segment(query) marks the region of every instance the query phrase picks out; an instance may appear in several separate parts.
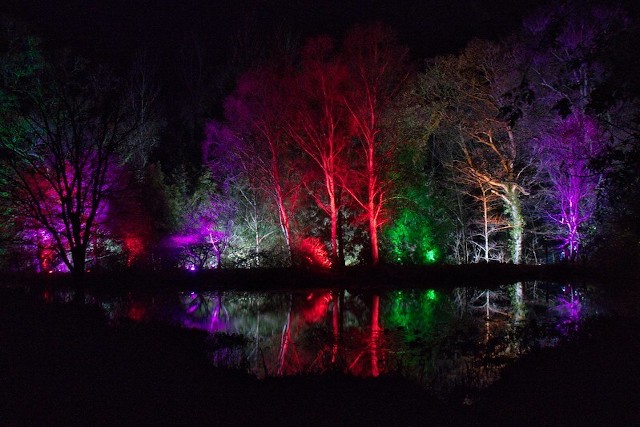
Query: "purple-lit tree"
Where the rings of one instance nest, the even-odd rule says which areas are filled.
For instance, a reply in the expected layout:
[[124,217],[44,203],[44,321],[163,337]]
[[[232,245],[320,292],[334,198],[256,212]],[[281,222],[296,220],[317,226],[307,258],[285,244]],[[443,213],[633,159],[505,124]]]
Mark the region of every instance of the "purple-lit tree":
[[179,210],[179,227],[178,234],[170,237],[170,246],[181,247],[183,251],[181,262],[183,268],[222,268],[222,258],[231,241],[235,206],[233,200],[220,193],[210,171],[206,170],[201,173],[194,190],[185,195]]
[[102,222],[107,219],[106,199],[120,184],[120,171],[130,148],[130,140],[146,117],[138,111],[140,104],[136,94],[131,94],[103,69],[92,70],[84,61],[74,58],[63,57],[55,63],[47,63],[27,77],[10,69],[4,69],[3,91],[13,99],[13,107],[3,111],[5,126],[0,143],[5,153],[2,170],[10,202],[25,226],[40,242],[47,241],[47,245],[74,275],[79,278],[84,274],[87,252]]
[[537,110],[532,127],[537,130],[538,159],[540,168],[547,176],[549,186],[548,216],[559,231],[555,237],[562,242],[562,248],[567,259],[574,260],[578,256],[585,226],[593,216],[596,208],[596,189],[601,178],[590,170],[589,163],[604,150],[605,140],[610,140],[615,132],[606,124],[611,122],[611,110],[601,109],[597,111],[593,104],[594,94],[606,80],[608,72],[603,65],[611,42],[630,23],[623,11],[614,7],[585,6],[578,9],[565,3],[543,9],[525,22],[525,34],[531,57],[528,76],[536,97]]
[[550,186],[549,194],[554,202],[549,217],[559,228],[558,239],[562,241],[562,246],[566,259],[575,261],[579,253],[581,239],[581,232],[586,224],[592,219],[596,206],[596,190],[600,177],[589,168],[589,162],[602,152],[605,145],[595,120],[576,111],[565,118],[558,117],[550,133],[543,135],[540,139],[539,145],[541,166],[548,175]]

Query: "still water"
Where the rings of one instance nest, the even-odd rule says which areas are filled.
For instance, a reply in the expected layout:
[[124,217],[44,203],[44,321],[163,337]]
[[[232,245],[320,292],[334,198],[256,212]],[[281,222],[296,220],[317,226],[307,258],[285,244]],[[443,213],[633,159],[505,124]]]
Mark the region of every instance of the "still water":
[[[468,392],[481,389],[495,381],[505,366],[535,348],[560,345],[578,331],[585,319],[602,313],[601,295],[596,288],[535,282],[525,282],[490,289],[456,288],[451,290],[421,289],[392,290],[376,294],[344,290],[319,290],[294,292],[231,292],[227,291],[146,293],[129,293],[122,295],[85,295],[85,303],[100,306],[112,322],[164,322],[180,327],[200,329],[209,334],[207,350],[213,365],[249,371],[259,377],[340,371],[362,376],[397,374],[407,377],[440,395]],[[74,296],[72,292],[46,290],[41,296],[48,301],[71,301]]]

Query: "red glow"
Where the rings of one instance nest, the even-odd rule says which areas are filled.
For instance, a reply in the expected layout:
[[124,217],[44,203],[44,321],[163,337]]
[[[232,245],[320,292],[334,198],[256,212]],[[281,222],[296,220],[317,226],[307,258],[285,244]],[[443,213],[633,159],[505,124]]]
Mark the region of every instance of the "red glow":
[[145,248],[143,239],[137,236],[133,235],[127,235],[124,239],[124,243],[127,254],[127,265],[130,266],[136,262],[139,257],[143,255]]
[[330,269],[332,264],[323,242],[319,239],[314,237],[307,237],[300,242],[297,248],[304,264],[311,267],[319,267],[325,269]]
[[313,323],[319,322],[325,317],[329,307],[329,305],[332,300],[332,296],[330,292],[325,292],[318,294],[314,294],[312,291],[307,298],[308,306],[303,309],[302,314],[306,322]]
[[44,290],[46,291],[43,291],[42,297],[45,302],[49,303],[53,302],[53,297],[52,293],[48,290]]
[[143,304],[136,302],[132,302],[129,308],[127,315],[128,318],[134,321],[138,322],[142,320],[145,316],[146,314],[146,308]]
[[374,295],[372,303],[371,328],[371,339],[370,343],[371,361],[371,375],[376,378],[379,374],[378,357],[378,340],[380,331],[379,322],[379,313],[380,299],[379,295]]

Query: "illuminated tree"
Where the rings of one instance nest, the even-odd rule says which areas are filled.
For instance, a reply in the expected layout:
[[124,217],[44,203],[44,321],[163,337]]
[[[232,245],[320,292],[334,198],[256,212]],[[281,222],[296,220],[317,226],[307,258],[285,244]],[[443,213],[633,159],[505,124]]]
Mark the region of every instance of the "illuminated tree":
[[433,198],[428,189],[423,187],[408,188],[404,193],[401,200],[403,203],[397,204],[393,222],[386,227],[384,235],[389,261],[402,264],[431,264],[441,259],[443,255],[440,243],[442,231],[440,225],[433,218],[437,209]]
[[285,105],[286,82],[289,72],[285,67],[264,67],[256,71],[250,72],[241,77],[233,94],[228,97],[225,103],[225,114],[230,126],[240,143],[238,154],[250,186],[256,192],[264,195],[264,203],[271,199],[277,211],[277,216],[290,264],[295,241],[293,226],[293,215],[300,192],[302,172],[293,153],[285,131],[283,112]]
[[606,140],[615,140],[618,126],[610,126],[611,117],[621,114],[615,106],[602,108],[593,102],[599,91],[607,90],[605,83],[610,72],[603,65],[609,55],[613,41],[628,25],[628,19],[620,9],[613,7],[599,7],[589,6],[577,8],[566,3],[543,9],[525,22],[525,36],[531,52],[531,64],[528,75],[536,96],[537,112],[533,126],[538,130],[536,138],[539,166],[547,176],[550,190],[547,194],[549,201],[548,217],[556,226],[556,239],[560,240],[566,259],[575,260],[578,255],[586,226],[593,217],[596,207],[596,189],[602,177],[591,170],[589,163],[603,152]]
[[563,119],[559,118],[551,133],[542,136],[539,143],[541,154],[541,166],[548,175],[551,186],[549,194],[554,202],[549,218],[556,223],[560,231],[558,237],[562,242],[562,246],[567,260],[576,261],[582,239],[581,234],[585,225],[592,219],[596,206],[596,188],[600,180],[600,176],[590,169],[589,164],[597,155],[601,154],[604,144],[596,121],[580,113],[574,113]]
[[523,113],[514,101],[504,96],[510,89],[518,86],[511,59],[513,52],[492,43],[474,41],[460,55],[435,59],[421,78],[420,93],[436,128],[447,129],[448,136],[456,146],[458,153],[450,165],[461,171],[464,181],[477,183],[479,189],[486,188],[502,200],[509,228],[512,263],[520,263],[522,259],[522,246],[525,222],[521,204],[521,196],[529,194],[524,185],[525,173],[530,161],[524,138],[517,133],[517,121]]
[[214,180],[210,170],[204,169],[192,189],[184,189],[180,198],[180,206],[176,207],[178,218],[178,226],[177,233],[171,236],[170,241],[171,246],[182,248],[181,266],[188,269],[222,267],[222,259],[233,237],[232,233],[234,216],[236,207],[234,201],[219,190],[219,186]]
[[346,38],[342,55],[349,72],[349,87],[344,98],[344,102],[349,113],[352,131],[360,144],[356,152],[358,168],[351,168],[351,173],[346,174],[345,188],[362,209],[367,222],[371,248],[371,259],[374,266],[379,263],[378,229],[387,221],[386,206],[388,202],[388,193],[391,182],[387,178],[387,172],[393,163],[396,144],[392,132],[384,132],[384,117],[393,99],[408,76],[407,58],[409,53],[406,48],[401,47],[391,30],[381,25],[368,27],[357,27]]
[[[107,215],[106,199],[119,185],[120,171],[131,147],[130,142],[146,118],[140,111],[140,94],[127,91],[113,76],[101,69],[92,70],[87,63],[76,58],[63,57],[54,63],[41,62],[27,74],[17,68],[3,67],[3,93],[12,101],[2,111],[4,124],[0,143],[5,154],[2,171],[7,187],[8,197],[17,214],[24,219],[24,225],[36,233],[43,233],[58,257],[77,278],[85,272],[86,254],[95,232]],[[6,64],[16,57],[12,52],[3,58]],[[27,58],[35,58],[38,54],[32,49],[27,51]]]
[[[302,71],[295,81],[289,102],[287,133],[294,143],[307,155],[311,164],[305,181],[310,195],[319,207],[329,217],[332,264],[339,265],[339,218],[342,205],[341,194],[341,182],[347,170],[346,153],[349,141],[346,123],[348,113],[342,102],[348,75],[345,67],[335,60],[334,55],[333,42],[327,37],[319,37],[308,42],[303,52]],[[319,178],[315,180],[314,173],[318,174]]]

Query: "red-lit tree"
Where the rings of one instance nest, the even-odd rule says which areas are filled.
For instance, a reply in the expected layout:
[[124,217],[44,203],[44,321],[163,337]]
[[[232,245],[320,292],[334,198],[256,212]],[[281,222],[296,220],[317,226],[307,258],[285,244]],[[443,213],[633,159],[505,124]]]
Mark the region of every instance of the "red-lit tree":
[[[384,133],[384,120],[386,111],[408,74],[408,51],[400,45],[390,29],[379,24],[368,27],[358,27],[351,31],[345,39],[341,58],[349,74],[349,87],[345,90],[342,100],[349,114],[350,133],[357,139],[359,147],[354,151],[356,168],[351,167],[340,176],[344,188],[363,211],[368,227],[372,265],[379,264],[379,245],[378,236],[379,228],[387,221],[386,212],[390,182],[387,175],[393,162],[393,156],[396,143],[390,133]],[[379,374],[377,345],[380,331],[379,320],[380,295],[374,295],[372,299],[370,352],[371,356],[371,372],[374,377]]]
[[307,156],[310,162],[306,183],[310,195],[315,201],[317,205],[329,217],[332,264],[336,266],[340,264],[339,250],[339,227],[340,213],[343,203],[341,199],[342,182],[347,170],[346,157],[349,139],[347,124],[348,113],[343,102],[348,76],[347,70],[335,57],[333,42],[327,37],[319,37],[308,42],[303,53],[301,72],[294,81],[288,104],[286,130],[289,137]]
[[390,132],[384,133],[384,119],[393,99],[408,76],[408,50],[400,45],[392,31],[383,25],[379,24],[368,27],[356,27],[345,39],[342,59],[349,72],[349,86],[344,95],[343,101],[349,113],[352,134],[357,138],[359,147],[355,152],[357,159],[357,168],[351,168],[343,177],[343,186],[362,209],[368,225],[372,262],[375,266],[379,261],[378,230],[386,221],[386,209],[389,186],[388,172],[393,162],[394,149],[397,143]]

